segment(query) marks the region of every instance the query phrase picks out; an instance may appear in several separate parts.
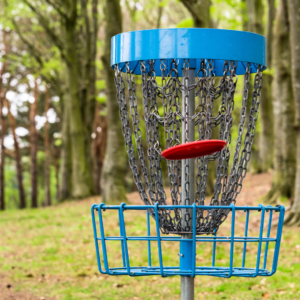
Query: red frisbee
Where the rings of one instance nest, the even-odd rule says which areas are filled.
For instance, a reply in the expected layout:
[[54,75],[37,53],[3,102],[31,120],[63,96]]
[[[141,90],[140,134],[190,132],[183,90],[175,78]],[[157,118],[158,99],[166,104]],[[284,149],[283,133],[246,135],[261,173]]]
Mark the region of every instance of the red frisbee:
[[225,141],[221,140],[203,140],[199,141],[191,142],[187,143],[178,145],[164,150],[161,154],[165,159],[172,160],[178,160],[194,158],[202,156],[204,156],[212,154],[221,150],[225,147],[226,143]]

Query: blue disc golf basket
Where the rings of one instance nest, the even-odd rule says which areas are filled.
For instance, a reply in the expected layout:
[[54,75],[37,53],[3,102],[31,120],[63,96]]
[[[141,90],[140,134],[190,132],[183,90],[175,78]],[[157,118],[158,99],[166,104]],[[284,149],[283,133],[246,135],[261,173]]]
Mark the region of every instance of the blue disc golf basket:
[[[113,37],[111,43],[111,65],[115,72],[115,82],[125,145],[136,185],[144,205],[117,205],[93,204],[92,217],[98,267],[101,274],[139,276],[160,275],[164,277],[181,275],[182,300],[194,300],[194,276],[203,275],[229,278],[233,276],[245,277],[270,276],[276,272],[285,210],[283,206],[235,206],[236,199],[241,190],[250,157],[257,119],[263,80],[262,73],[266,66],[266,46],[264,37],[253,33],[227,30],[207,29],[158,29],[123,33]],[[244,84],[238,124],[238,136],[232,161],[230,157],[231,130],[234,123],[234,99],[238,75],[243,75]],[[146,216],[147,234],[138,236],[129,235],[125,211]],[[131,244],[137,241],[147,242],[148,265],[134,265],[129,249]],[[165,266],[163,246],[164,242],[178,243],[179,260],[177,266]],[[117,212],[119,220],[119,235],[106,235],[104,212],[109,213]],[[204,243],[211,246],[211,260],[209,264],[197,264],[197,246]],[[110,267],[108,244],[119,241],[117,248],[123,261],[119,267]],[[216,166],[216,178],[213,195],[209,204],[205,206],[208,171]],[[197,152],[209,139],[212,146],[216,143],[227,145],[222,149],[197,158]],[[218,247],[228,244],[229,258],[228,266],[218,262]],[[251,218],[259,218],[258,235],[251,237],[249,227]],[[250,109],[246,114],[250,85],[250,73],[255,73]],[[178,149],[181,156],[166,160],[162,150],[171,151],[176,154]],[[171,193],[172,206],[168,203],[164,186],[167,178]],[[219,234],[227,217],[230,230],[228,235]],[[237,219],[239,228],[244,217],[243,236],[236,235]],[[136,77],[142,84],[140,100],[137,94]],[[146,131],[147,150],[142,143],[142,130]],[[155,235],[150,229],[150,222],[155,222]],[[158,264],[154,258],[153,245],[158,256]],[[255,262],[255,266],[249,267],[247,261]],[[145,114],[140,118],[140,105]],[[241,251],[237,256],[235,247]],[[212,137],[218,133],[218,140]],[[235,217],[238,213],[243,219]]]
[[[92,205],[92,218],[98,266],[100,273],[110,275],[120,275],[139,276],[160,275],[164,277],[172,276],[176,275],[193,277],[197,275],[203,275],[229,278],[233,276],[246,277],[271,276],[276,272],[278,260],[282,230],[285,208],[282,206],[275,207],[260,205],[256,207],[240,207],[232,205],[219,208],[231,211],[231,232],[229,236],[218,236],[217,233],[211,236],[197,236],[195,230],[193,230],[192,238],[183,240],[178,236],[168,236],[160,234],[158,215],[159,210],[182,208],[191,208],[193,212],[193,228],[196,227],[196,209],[211,210],[212,206],[197,206],[194,204],[191,206],[160,206],[157,204],[154,206],[143,206],[127,205],[123,203],[120,205],[106,205],[103,203]],[[124,211],[147,211],[147,236],[127,236],[124,215]],[[148,241],[148,266],[131,266],[130,259],[128,248],[128,244],[134,241]],[[179,242],[180,246],[180,264],[176,267],[169,267],[164,265],[163,260],[162,241]],[[106,236],[103,223],[103,211],[117,210],[119,218],[120,236]],[[212,243],[211,265],[205,266],[197,266],[196,261],[196,247],[199,242]],[[109,255],[106,244],[112,241],[120,241],[119,247],[119,251],[122,255],[123,266],[116,268],[110,268],[108,261]],[[217,243],[230,243],[230,260],[228,267],[220,267],[216,266],[216,255]],[[249,237],[248,232],[250,216],[250,213],[260,212],[259,237]],[[237,211],[241,211],[245,213],[246,218],[244,226],[244,236],[235,236],[235,215]],[[257,253],[248,255],[256,258],[256,268],[250,268],[245,267],[248,243],[257,243]],[[240,266],[234,268],[234,244],[241,243],[243,248],[242,255],[242,262]],[[155,209],[156,236],[151,236],[150,231],[150,216],[147,209]],[[151,256],[151,243],[157,243],[159,266],[153,266]],[[279,213],[275,237],[270,237],[273,215]],[[268,252],[270,243],[274,243],[274,253],[270,254]],[[268,258],[270,260],[269,264],[273,267],[269,270],[266,267]]]

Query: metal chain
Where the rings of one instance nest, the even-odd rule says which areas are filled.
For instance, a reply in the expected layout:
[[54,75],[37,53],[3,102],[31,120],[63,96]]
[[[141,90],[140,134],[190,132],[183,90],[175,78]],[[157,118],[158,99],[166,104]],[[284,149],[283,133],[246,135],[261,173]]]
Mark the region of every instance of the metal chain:
[[[180,87],[180,83],[178,79],[178,69],[177,71],[178,64],[175,59],[171,61],[171,68],[170,73],[166,76],[166,67],[165,63],[161,60],[162,84],[162,94],[164,114],[164,127],[166,144],[166,148],[180,144],[180,125],[179,114],[180,110],[179,101]],[[171,193],[172,203],[174,205],[181,205],[181,161],[177,160],[168,160],[167,163],[168,171],[168,175]],[[180,210],[176,209],[174,211],[175,215],[174,220],[174,224],[177,229],[173,231],[182,231],[181,226],[181,221]]]
[[[141,66],[142,84],[146,131],[146,135],[148,147],[147,155],[150,164],[149,169],[150,178],[148,192],[154,200],[153,201],[161,205],[166,205],[166,194],[163,187],[162,174],[162,170],[160,165],[161,157],[159,153],[160,146],[159,135],[159,123],[157,117],[159,114],[156,99],[156,75],[154,69],[155,60],[148,60],[149,71],[147,73],[146,70],[145,62],[140,62]],[[159,215],[161,228],[163,232],[169,231],[171,217],[170,216],[170,211],[166,210],[162,210]]]
[[[128,98],[131,121],[130,120],[126,101],[125,84],[121,71],[118,64],[115,69],[115,82],[125,144],[129,159],[129,163],[141,198],[145,204],[155,204],[166,205],[166,195],[163,185],[160,150],[163,145],[167,148],[183,143],[189,142],[189,125],[192,120],[197,128],[196,140],[211,139],[214,128],[219,127],[219,139],[226,141],[227,145],[223,150],[216,154],[197,158],[195,163],[197,168],[196,185],[194,200],[197,205],[204,205],[208,174],[208,162],[217,160],[215,186],[210,205],[217,207],[207,213],[197,209],[197,234],[209,234],[215,232],[225,220],[228,214],[227,210],[218,209],[218,205],[228,205],[236,202],[237,195],[241,192],[243,178],[246,176],[247,166],[250,158],[259,109],[261,90],[263,82],[262,73],[263,68],[259,65],[255,75],[254,86],[243,150],[242,146],[250,82],[250,62],[245,68],[244,85],[238,130],[238,135],[233,158],[233,165],[229,175],[231,132],[233,124],[234,98],[237,81],[237,61],[224,61],[223,74],[218,85],[215,84],[214,61],[201,59],[197,74],[197,78],[195,84],[190,84],[188,76],[184,76],[182,84],[179,80],[179,60],[160,60],[161,85],[157,85],[155,69],[155,64],[160,63],[153,60],[140,62],[145,123],[146,127],[147,153],[149,164],[148,169],[142,142],[142,135],[136,92],[135,77],[129,63],[125,64],[126,79],[128,90]],[[167,161],[168,175],[172,201],[172,205],[186,204],[193,195],[189,195],[189,164],[185,163],[185,169],[181,170],[181,161]],[[187,215],[183,225],[180,210],[176,209],[171,211],[159,210],[159,220],[162,233],[178,233],[187,232],[191,229],[187,225],[191,216]],[[197,98],[196,115],[188,116],[188,92],[194,89]],[[135,155],[132,139],[132,132],[134,137],[141,170],[144,179],[145,187],[141,179]],[[219,100],[219,109],[217,115],[213,116],[213,108]],[[159,136],[160,126],[164,129],[164,144]],[[188,63],[184,60],[183,69],[187,75],[189,68]],[[183,188],[181,184],[181,175],[183,170],[186,180]],[[181,139],[181,125],[184,121],[184,131]],[[183,200],[181,193],[182,188],[186,192]],[[162,106],[163,116],[160,116],[160,105]],[[181,100],[185,110],[181,112]],[[153,209],[149,212],[154,215]],[[182,92],[185,96],[181,97]]]
[[138,169],[133,146],[131,130],[129,122],[129,117],[127,109],[126,97],[125,92],[125,83],[123,79],[121,71],[118,65],[116,65],[115,70],[115,84],[117,91],[117,99],[119,106],[119,113],[122,125],[122,131],[125,141],[125,147],[128,154],[130,167],[133,173],[133,177],[141,198],[146,205],[150,205],[151,203],[149,200],[141,180]]

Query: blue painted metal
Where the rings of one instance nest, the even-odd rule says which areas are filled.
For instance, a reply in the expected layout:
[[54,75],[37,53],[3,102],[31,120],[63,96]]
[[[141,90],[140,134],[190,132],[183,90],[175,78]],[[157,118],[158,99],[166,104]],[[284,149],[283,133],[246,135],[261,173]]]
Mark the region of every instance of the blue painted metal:
[[[248,210],[244,211],[246,212],[246,218],[245,233],[245,237],[248,237],[248,229],[249,219],[249,215],[250,211]],[[243,254],[242,267],[245,267],[246,251],[247,246],[247,242],[245,240],[243,250]]]
[[[172,276],[176,275],[193,277],[197,275],[204,275],[228,278],[232,276],[246,277],[267,276],[273,275],[277,269],[285,208],[282,206],[273,207],[260,205],[258,207],[222,206],[221,209],[226,209],[231,211],[231,233],[229,237],[223,236],[218,236],[217,232],[211,236],[197,236],[195,228],[196,224],[196,213],[197,209],[207,210],[216,209],[216,207],[211,206],[181,205],[176,207],[180,209],[185,208],[192,209],[193,213],[193,227],[192,238],[186,239],[181,247],[180,253],[186,250],[186,255],[190,255],[187,260],[180,260],[180,265],[175,267],[165,266],[163,260],[162,242],[167,241],[177,243],[182,243],[181,236],[162,236],[159,229],[158,222],[158,210],[174,209],[174,206],[161,206],[157,205],[139,206],[122,204],[115,206],[108,206],[103,203],[99,205],[95,204],[92,207],[92,220],[98,267],[100,273],[111,275],[122,275],[139,276],[160,275],[164,277]],[[150,231],[150,220],[148,212],[147,214],[147,236],[127,236],[126,232],[124,210],[145,211],[149,209],[155,210],[156,228],[156,236],[151,236]],[[128,250],[128,243],[137,241],[147,241],[148,245],[148,266],[131,266],[129,262],[130,258]],[[106,236],[103,224],[104,221],[102,211],[118,210],[120,231],[120,236]],[[196,266],[196,245],[200,242],[213,243],[212,256],[212,262],[210,266]],[[122,254],[123,266],[116,268],[110,268],[108,261],[109,254],[106,245],[111,241],[121,241],[120,251]],[[229,265],[225,267],[217,266],[216,252],[218,247],[217,243],[230,243],[230,256]],[[261,219],[258,237],[248,237],[248,233],[250,214],[256,211],[261,211]],[[255,268],[249,268],[245,267],[246,256],[251,254],[246,252],[247,243],[258,243],[258,247],[256,255],[256,264]],[[243,211],[246,213],[245,229],[245,236],[235,236],[235,215],[237,211]],[[234,266],[234,247],[235,243],[243,243],[243,256],[241,266]],[[158,257],[159,265],[153,267],[151,257],[151,242],[156,242],[158,249]],[[272,218],[275,213],[279,214],[276,237],[270,238]],[[266,269],[267,260],[272,255],[268,252],[270,243],[274,243],[275,247],[273,257],[272,270]],[[266,237],[264,237],[264,219],[266,213],[269,213],[268,227]],[[264,243],[265,247],[262,269],[260,268],[261,258],[261,250]],[[100,231],[98,234],[96,218],[97,214]],[[100,242],[103,247],[98,247]],[[191,245],[185,249],[185,245]]]
[[[152,241],[148,240],[148,266],[151,266],[152,262],[151,257],[151,242]],[[150,215],[148,211],[147,212],[147,237],[150,237]]]
[[[273,211],[270,211],[268,227],[267,236],[268,239],[270,236],[272,222],[272,219]],[[263,268],[265,269],[266,267],[268,252],[268,250],[269,242],[266,242],[264,257],[265,257],[264,262]],[[266,210],[267,212],[268,207],[272,207],[269,205]]]
[[156,203],[154,207],[155,207],[155,218],[157,238],[158,250],[159,259],[160,269],[160,274],[162,277],[166,277],[165,276],[163,268],[163,263],[162,254],[161,243],[160,232],[159,225],[158,208],[158,203]]
[[230,261],[229,272],[227,276],[225,277],[230,278],[232,276],[233,268],[233,263],[234,245],[234,241],[235,223],[235,206],[231,203],[229,207],[230,207],[232,211],[231,220],[231,237],[230,244],[231,242],[230,249]]
[[196,216],[197,208],[196,210],[196,205],[195,203],[191,206],[193,206],[193,237],[192,254],[192,277],[195,277],[196,271]]
[[182,239],[180,243],[180,270],[183,271],[192,270],[193,266],[193,261],[194,261],[192,253],[193,253],[193,239]]
[[252,63],[252,68],[251,72],[256,72],[258,64],[266,66],[266,44],[265,37],[254,33],[240,31],[216,29],[182,28],[173,28],[171,29],[159,29],[136,31],[122,33],[112,37],[111,44],[111,66],[118,64],[121,69],[125,72],[125,63],[129,62],[134,74],[140,74],[140,61],[155,60],[154,70],[157,76],[161,76],[160,64],[160,60],[164,60],[168,71],[170,69],[171,59],[178,59],[179,64],[178,71],[181,78],[181,70],[184,62],[183,59],[190,59],[190,63],[195,65],[199,69],[201,59],[214,59],[214,71],[216,76],[223,76],[223,60],[234,60],[239,62],[236,73],[238,75],[245,74],[245,70],[247,62]]

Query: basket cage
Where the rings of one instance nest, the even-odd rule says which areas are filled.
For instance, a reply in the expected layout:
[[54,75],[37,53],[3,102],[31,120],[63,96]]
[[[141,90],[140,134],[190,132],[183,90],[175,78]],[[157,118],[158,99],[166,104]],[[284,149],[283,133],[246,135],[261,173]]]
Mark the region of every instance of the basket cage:
[[[225,220],[230,210],[219,207],[235,204],[237,196],[240,192],[250,158],[257,120],[263,81],[262,72],[265,67],[255,63],[230,60],[196,59],[163,59],[145,60],[113,64],[115,72],[115,83],[125,145],[134,180],[141,198],[145,205],[168,205],[166,187],[169,187],[173,206],[193,204],[200,206],[209,205],[215,208],[210,210],[196,209],[196,234],[215,234],[219,227]],[[214,154],[187,160],[165,160],[160,154],[164,150],[186,142],[219,139],[228,143],[222,150]],[[162,233],[171,233],[178,234],[191,233],[192,211],[176,208],[157,210],[159,225]],[[209,201],[206,194],[209,172],[215,175],[213,195]],[[238,105],[235,105],[236,92],[241,92]],[[155,209],[149,208],[149,214],[155,219]],[[194,178],[189,178],[191,168],[196,170]],[[237,91],[238,76],[243,83]],[[195,107],[191,112],[191,99],[194,99]],[[236,136],[233,141],[232,132],[235,125]],[[255,73],[251,78],[250,73]]]
[[[171,205],[166,206],[152,205],[136,206],[123,204],[114,206],[110,206],[103,204],[93,204],[91,209],[97,260],[100,273],[110,275],[119,275],[140,276],[159,275],[166,277],[177,275],[188,276],[204,275],[228,278],[232,276],[246,277],[271,276],[276,272],[280,247],[285,208],[281,206],[274,207],[261,205],[254,207],[242,207],[231,205],[220,207],[227,211],[229,217],[225,224],[220,229],[221,234],[216,232],[212,235],[198,235],[196,230],[197,226],[196,219],[197,211],[208,211],[214,209],[210,206],[195,206],[197,205],[175,207]],[[183,239],[177,235],[162,235],[159,226],[159,213],[166,210],[173,210],[182,208],[191,209],[193,218],[192,227],[192,233],[188,239]],[[138,214],[138,218],[147,224],[144,234],[141,234],[141,227],[137,228],[132,220],[134,214]],[[119,229],[107,225],[107,220],[111,218],[116,213],[119,221]],[[155,221],[150,217],[149,210],[154,210]],[[257,224],[255,228],[249,224]],[[179,250],[178,256],[175,249]]]

